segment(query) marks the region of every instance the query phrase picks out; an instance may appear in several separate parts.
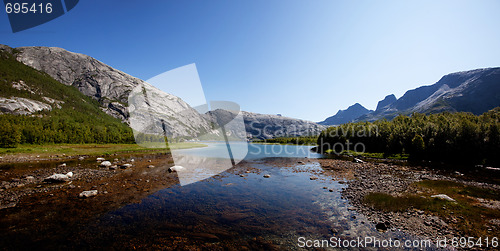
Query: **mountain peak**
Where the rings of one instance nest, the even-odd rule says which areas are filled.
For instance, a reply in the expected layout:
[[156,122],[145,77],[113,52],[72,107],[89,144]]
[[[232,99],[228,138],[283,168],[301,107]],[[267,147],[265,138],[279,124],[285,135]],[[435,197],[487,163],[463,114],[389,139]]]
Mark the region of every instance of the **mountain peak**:
[[336,115],[332,116],[321,122],[318,124],[325,125],[337,125],[347,123],[352,121],[361,116],[370,112],[372,112],[371,111],[367,109],[360,104],[358,103],[354,103],[356,104],[350,106],[345,110],[339,110]]
[[397,100],[394,94],[389,94],[391,95],[387,95],[383,100],[379,101],[377,106],[376,111],[378,111],[387,106],[397,101]]

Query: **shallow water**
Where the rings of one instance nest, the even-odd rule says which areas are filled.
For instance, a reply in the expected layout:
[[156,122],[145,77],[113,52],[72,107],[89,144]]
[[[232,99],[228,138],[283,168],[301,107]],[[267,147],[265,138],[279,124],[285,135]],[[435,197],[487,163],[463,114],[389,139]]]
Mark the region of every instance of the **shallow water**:
[[[341,198],[341,189],[346,186],[324,174],[318,162],[312,161],[300,165],[296,158],[259,158],[262,152],[270,149],[274,145],[251,145],[259,148],[248,160],[227,171],[208,179],[187,185],[168,188],[158,192],[144,199],[139,204],[131,204],[105,215],[82,232],[79,242],[106,247],[122,248],[139,247],[184,248],[201,247],[265,249],[273,248],[286,249],[299,249],[299,237],[315,240],[328,240],[332,237],[347,239],[370,236],[381,238],[409,238],[400,232],[381,233],[361,215],[349,210],[349,202]],[[301,149],[290,149],[296,146],[280,146],[289,148],[285,156],[293,157],[292,152],[297,152],[297,156],[304,157]],[[207,152],[216,150],[221,145],[212,145],[212,149],[206,148]],[[271,178],[264,178],[264,174],[269,174]],[[282,156],[283,151],[275,156]],[[311,180],[311,176],[319,179]]]
[[[314,146],[292,145],[264,144],[231,143],[232,152],[248,152],[244,158],[246,160],[253,160],[272,157],[279,157],[283,158],[287,157],[300,158],[306,157],[311,158],[320,158],[324,156],[309,150]],[[176,153],[195,155],[203,157],[222,158],[227,157],[227,148],[226,144],[218,142],[201,142],[207,145],[207,147],[199,148],[176,150]]]
[[[313,159],[322,155],[309,152],[310,146],[266,145],[255,145],[249,144],[247,158],[242,163],[213,177],[184,186],[178,185],[164,189],[144,198],[138,203],[133,203],[76,224],[64,234],[54,234],[50,242],[45,241],[43,249],[53,248],[104,249],[133,249],[137,248],[160,249],[189,249],[200,248],[217,249],[224,248],[241,250],[299,249],[299,237],[314,240],[328,240],[332,237],[346,239],[371,236],[381,239],[395,238],[404,239],[413,239],[399,232],[380,233],[362,215],[350,210],[348,201],[341,198],[341,191],[346,185],[334,180],[323,172],[319,163]],[[214,155],[210,151],[221,151],[225,145],[211,142],[209,146],[201,151],[186,150],[182,153]],[[271,178],[264,178],[264,174],[269,174]],[[51,213],[65,214],[63,212],[46,212]],[[27,240],[26,245],[31,246]]]

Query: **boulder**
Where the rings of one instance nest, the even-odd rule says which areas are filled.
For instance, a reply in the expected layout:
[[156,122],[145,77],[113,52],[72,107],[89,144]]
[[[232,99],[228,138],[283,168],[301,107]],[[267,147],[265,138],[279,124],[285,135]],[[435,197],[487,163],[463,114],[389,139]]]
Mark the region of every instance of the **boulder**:
[[102,161],[100,164],[101,167],[108,167],[112,165],[113,164],[109,161]]
[[64,174],[54,174],[44,179],[45,182],[54,183],[60,183],[69,181],[70,177],[68,175]]
[[176,166],[173,166],[168,169],[169,173],[174,172],[176,172],[184,170],[184,167],[175,165]]
[[121,170],[122,169],[126,169],[132,166],[132,164],[127,163],[125,164],[120,165]]
[[105,159],[106,158],[99,157],[95,160],[100,161],[104,161]]
[[89,191],[84,191],[79,194],[79,197],[82,198],[86,198],[96,196],[98,194],[98,190],[91,190]]
[[360,159],[356,158],[354,158],[354,162],[357,163],[364,163],[364,161]]
[[447,195],[445,194],[440,194],[436,195],[432,195],[431,198],[436,198],[445,200],[453,202],[455,202],[455,200]]

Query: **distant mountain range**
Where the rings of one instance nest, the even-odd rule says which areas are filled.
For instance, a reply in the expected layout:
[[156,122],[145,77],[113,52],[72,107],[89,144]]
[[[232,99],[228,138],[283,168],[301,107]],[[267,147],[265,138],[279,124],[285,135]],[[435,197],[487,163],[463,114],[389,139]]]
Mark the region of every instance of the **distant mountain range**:
[[487,68],[453,73],[446,75],[433,85],[419,87],[415,89],[407,91],[402,97],[398,99],[392,94],[387,96],[379,102],[375,111],[370,111],[358,104],[352,106],[345,110],[341,110],[335,115],[328,118],[319,124],[326,125],[336,125],[353,121],[374,121],[380,119],[391,119],[400,114],[408,115],[414,112],[429,114],[429,113],[450,112],[470,112],[477,115],[485,112],[496,107],[500,106],[500,67],[495,68]]
[[[142,80],[115,69],[89,56],[72,52],[56,47],[25,47],[13,48],[0,44],[0,50],[11,57],[36,71],[44,72],[55,81],[67,86],[71,86],[79,90],[83,94],[95,100],[100,110],[112,117],[119,119],[123,122],[129,124],[128,99],[131,92],[136,86],[142,86],[152,93],[151,97],[156,97],[147,101],[154,106],[153,112],[160,116],[169,117],[165,121],[168,135],[191,138],[203,134],[217,134],[213,127],[213,115],[225,115],[218,112],[212,112],[212,114],[200,114],[180,98],[170,94],[161,92]],[[6,78],[0,84],[2,89],[15,90],[8,93],[0,93],[0,113],[21,114],[26,115],[35,113],[42,110],[58,109],[60,97],[66,96],[64,92],[47,96],[42,92],[37,93],[36,99],[29,99],[34,95],[27,93],[38,88],[27,79],[20,78],[15,81]],[[313,122],[273,115],[269,115],[246,112],[242,112],[248,138],[259,138],[264,139],[279,136],[289,136],[318,135],[325,127]],[[87,102],[81,98],[73,102]],[[135,122],[142,120],[138,118]],[[19,92],[18,96],[15,91]]]
[[340,110],[333,116],[329,117],[323,121],[318,124],[325,125],[338,125],[346,123],[353,121],[359,117],[368,113],[373,112],[372,110],[369,110],[364,107],[358,103],[357,103],[344,110]]

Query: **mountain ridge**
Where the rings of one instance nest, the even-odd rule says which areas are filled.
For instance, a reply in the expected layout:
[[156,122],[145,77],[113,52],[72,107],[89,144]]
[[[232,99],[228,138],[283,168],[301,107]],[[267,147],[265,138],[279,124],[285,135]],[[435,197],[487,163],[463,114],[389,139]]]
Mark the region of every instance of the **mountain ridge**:
[[354,119],[354,121],[373,121],[381,119],[391,119],[400,114],[408,115],[414,112],[429,114],[443,112],[469,112],[478,115],[500,106],[500,67],[489,67],[457,72],[444,75],[435,84],[421,86],[407,91],[403,96],[395,100],[395,95],[389,95],[379,102],[376,110],[362,115]]
[[[54,79],[65,85],[77,88],[80,92],[98,102],[101,106],[101,110],[108,114],[130,124],[128,107],[129,95],[133,89],[139,86],[148,89],[150,96],[154,98],[149,100],[156,106],[153,112],[157,115],[161,114],[168,119],[163,119],[169,129],[166,133],[175,136],[192,138],[204,133],[213,133],[213,125],[204,114],[200,114],[180,98],[170,94],[161,92],[153,86],[142,80],[109,66],[90,56],[73,52],[57,47],[41,47],[43,46],[11,48],[7,46],[2,46],[15,52],[15,58],[20,62],[39,71],[46,73]],[[266,128],[279,128],[281,123],[285,120],[302,125],[307,124],[312,127],[312,131],[319,134],[321,127],[311,122],[300,122],[304,120],[281,117],[281,119],[269,119],[271,115],[256,115],[250,112],[243,112],[248,118],[269,123]],[[139,118],[135,119],[134,123],[144,123],[138,127],[159,127],[153,121],[147,122],[149,117],[139,113]],[[275,135],[275,132],[265,133],[255,131],[247,136],[252,137],[256,134]],[[155,100],[155,97],[163,100]],[[307,130],[301,130],[306,134]]]
[[346,123],[351,122],[357,118],[370,112],[372,112],[371,111],[367,109],[360,104],[358,103],[354,103],[356,104],[352,105],[345,110],[340,110],[333,116],[329,117],[323,121],[318,123],[321,125],[338,125]]

